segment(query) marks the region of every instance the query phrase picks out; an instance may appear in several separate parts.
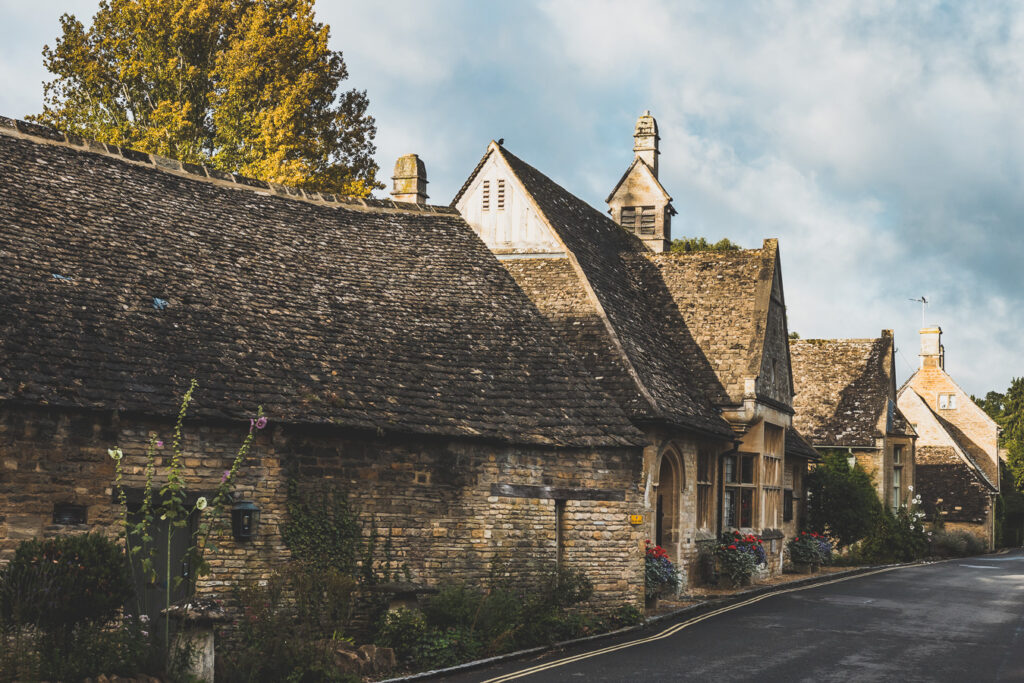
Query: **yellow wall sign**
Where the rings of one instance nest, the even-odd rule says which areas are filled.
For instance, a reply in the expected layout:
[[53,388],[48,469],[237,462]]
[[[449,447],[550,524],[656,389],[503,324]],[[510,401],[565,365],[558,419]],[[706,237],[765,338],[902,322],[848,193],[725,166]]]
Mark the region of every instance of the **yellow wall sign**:
[[643,523],[643,514],[633,514],[629,516],[629,520],[630,524],[635,526]]

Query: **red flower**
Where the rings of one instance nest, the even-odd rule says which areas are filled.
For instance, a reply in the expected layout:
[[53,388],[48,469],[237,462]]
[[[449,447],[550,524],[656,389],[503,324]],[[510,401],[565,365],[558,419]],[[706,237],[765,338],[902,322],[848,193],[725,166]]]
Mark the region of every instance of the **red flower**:
[[736,550],[738,546],[734,545],[729,545],[728,548],[730,550]]

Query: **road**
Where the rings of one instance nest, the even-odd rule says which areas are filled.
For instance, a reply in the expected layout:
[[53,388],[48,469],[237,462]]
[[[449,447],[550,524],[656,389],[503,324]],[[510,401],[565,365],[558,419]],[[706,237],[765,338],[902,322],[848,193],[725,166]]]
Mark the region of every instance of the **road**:
[[970,558],[894,569],[759,597],[706,615],[671,624],[660,623],[654,628],[531,660],[507,663],[447,679],[467,682],[523,680],[532,683],[544,681],[748,681],[1024,681],[1024,554],[1017,550],[1009,554]]

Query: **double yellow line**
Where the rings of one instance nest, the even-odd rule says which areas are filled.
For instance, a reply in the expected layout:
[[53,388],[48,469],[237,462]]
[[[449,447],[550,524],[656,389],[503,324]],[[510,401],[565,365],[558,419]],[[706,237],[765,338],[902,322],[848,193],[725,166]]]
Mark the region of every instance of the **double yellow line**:
[[715,610],[674,625],[655,635],[615,645],[550,662],[489,679],[482,683],[501,683],[555,668],[586,659],[667,638],[688,627],[718,615],[750,605],[765,599],[783,594],[801,591],[904,568],[900,565],[812,584],[770,592],[738,603]]

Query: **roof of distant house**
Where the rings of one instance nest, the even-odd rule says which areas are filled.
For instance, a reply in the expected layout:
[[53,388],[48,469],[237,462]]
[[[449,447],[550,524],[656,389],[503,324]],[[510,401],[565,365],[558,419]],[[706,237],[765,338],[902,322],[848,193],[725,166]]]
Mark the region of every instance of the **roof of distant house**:
[[241,419],[261,405],[273,421],[331,424],[374,431],[491,438],[516,443],[577,447],[637,445],[642,439],[622,410],[580,369],[530,302],[458,214],[449,208],[335,197],[278,186],[130,150],[79,140],[36,125],[0,119],[0,348],[0,400],[97,409],[115,409],[173,416],[190,377],[200,381],[194,412],[199,417]]
[[794,404],[794,424],[818,447],[874,446],[875,439],[886,435],[911,436],[913,432],[906,419],[895,404],[893,368],[893,340],[891,335],[886,334],[876,339],[824,339],[790,340],[790,346],[795,389]]

